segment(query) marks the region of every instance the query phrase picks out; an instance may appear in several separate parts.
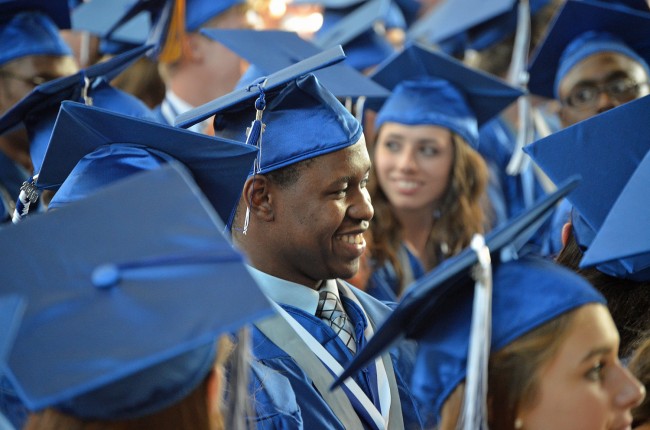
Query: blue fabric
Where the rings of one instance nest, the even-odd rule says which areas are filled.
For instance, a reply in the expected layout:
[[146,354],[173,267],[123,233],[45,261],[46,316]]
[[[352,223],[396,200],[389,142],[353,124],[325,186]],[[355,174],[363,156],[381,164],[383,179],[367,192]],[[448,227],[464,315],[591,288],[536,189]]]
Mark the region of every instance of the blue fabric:
[[303,422],[300,409],[294,392],[288,379],[282,374],[266,366],[258,361],[251,361],[251,381],[249,391],[252,395],[251,400],[255,410],[255,417],[249,417],[248,421],[254,423],[254,428],[261,430],[299,430],[303,428]]
[[0,52],[0,65],[25,56],[38,55],[72,56],[72,51],[59,34],[59,29],[49,17],[43,13],[30,11],[16,14],[9,21],[0,22],[0,44],[3,48]]
[[[113,87],[101,77],[95,83],[90,90],[89,95],[93,101],[93,106],[99,107],[136,118],[154,120],[153,113],[141,100],[130,94]],[[59,110],[59,102],[35,112],[30,112],[24,121],[30,137],[30,154],[35,172],[39,172],[41,168]],[[81,100],[79,88],[70,96],[70,100]]]
[[[373,271],[367,285],[365,292],[378,300],[386,302],[399,302],[399,296],[400,284],[394,267],[388,259],[383,265],[377,267],[373,267]],[[417,280],[425,274],[424,268],[419,260],[410,252],[406,246],[402,245],[402,248],[406,251],[409,261],[414,280]]]
[[[546,195],[544,189],[532,170],[532,164],[526,168],[527,172],[523,172],[519,175],[507,175],[506,169],[515,148],[516,135],[502,117],[497,117],[484,125],[480,130],[478,151],[487,163],[491,177],[488,187],[488,197],[496,199],[490,201],[497,215],[496,226],[500,225],[527,210],[524,186],[522,179],[523,174],[532,175],[533,184],[532,189],[533,202]],[[535,252],[541,253],[544,242],[549,233],[550,221],[548,219],[529,241]],[[501,218],[505,215],[506,219]]]
[[[493,279],[491,351],[498,351],[515,340],[558,316],[590,303],[605,304],[605,299],[582,277],[558,265],[542,259],[528,258],[501,264],[494,269]],[[466,282],[453,288],[435,307],[435,315],[430,315],[430,322],[420,340],[418,355],[413,373],[413,392],[422,408],[430,414],[424,419],[427,425],[435,424],[440,418],[441,409],[447,398],[466,375],[467,359],[474,289],[474,282]]]
[[5,375],[0,375],[0,413],[5,416],[12,425],[17,429],[21,429],[26,422],[29,411],[20,399],[12,385]]
[[[309,377],[288,354],[274,344],[256,328],[253,331],[253,356],[263,364],[287,377],[294,392],[300,408],[304,427],[308,429],[346,430],[314,387]],[[290,306],[283,306],[286,311],[332,354],[333,358],[343,364],[352,358],[351,353],[332,328],[315,316]],[[421,428],[419,414],[405,381],[399,371],[398,360],[413,360],[412,352],[407,350],[390,354],[393,359],[404,419],[405,428]],[[357,305],[347,298],[342,297],[342,303],[354,326],[358,350],[367,343],[363,333],[367,323]],[[370,386],[376,385],[375,368],[373,363],[353,377],[363,391],[378,405],[377,389]],[[379,323],[385,315],[378,315],[382,308],[386,315],[390,312],[389,308],[355,288],[354,292],[357,298],[368,304],[363,306],[370,318]],[[365,428],[373,428],[368,424],[364,423]]]

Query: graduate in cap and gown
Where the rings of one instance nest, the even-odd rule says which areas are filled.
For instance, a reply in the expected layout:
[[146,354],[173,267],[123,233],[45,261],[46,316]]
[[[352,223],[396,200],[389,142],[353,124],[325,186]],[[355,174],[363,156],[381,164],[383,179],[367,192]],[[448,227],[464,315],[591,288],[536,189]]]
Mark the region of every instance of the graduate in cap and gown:
[[[491,76],[469,69],[455,59],[419,45],[412,45],[382,64],[371,76],[373,80],[392,90],[392,94],[380,105],[375,122],[377,134],[371,150],[373,163],[370,190],[376,216],[370,227],[371,240],[367,256],[373,271],[367,286],[367,292],[382,300],[397,301],[409,284],[446,259],[468,246],[473,235],[488,230],[491,208],[486,196],[487,167],[478,153],[478,128],[522,95],[521,91]],[[366,106],[375,107],[369,101]]]
[[[530,80],[528,86],[531,92],[560,102],[559,117],[562,127],[567,127],[650,93],[650,43],[650,13],[624,7],[614,2],[582,1],[568,0],[556,16],[543,42],[535,54],[529,68]],[[570,203],[563,201],[554,215],[544,248],[548,255],[557,255],[562,248],[561,231],[571,212]]]
[[583,278],[552,262],[530,255],[519,255],[522,246],[549,214],[557,200],[574,186],[576,181],[559,183],[559,190],[484,238],[478,234],[468,248],[419,280],[409,291],[389,318],[339,378],[339,383],[394,341],[405,337],[420,341],[412,382],[413,391],[424,410],[428,412],[426,425],[441,429],[527,429],[628,428],[632,421],[630,411],[644,399],[644,389],[618,360],[618,334],[601,295]]
[[307,62],[313,62],[316,68],[334,62],[326,51],[314,58],[306,60],[178,117],[177,125],[187,127],[215,114],[214,135],[246,140],[258,148],[258,156],[245,185],[230,228],[233,243],[246,254],[250,270],[265,294],[277,304],[278,317],[267,323],[257,324],[253,334],[253,354],[258,361],[288,377],[299,405],[305,428],[351,429],[401,429],[420,428],[419,414],[398,370],[401,349],[383,355],[355,374],[346,389],[328,390],[334,375],[372,336],[374,329],[390,312],[390,308],[341,280],[355,275],[365,246],[364,234],[374,213],[367,190],[370,162],[361,125],[327,89],[308,71]]

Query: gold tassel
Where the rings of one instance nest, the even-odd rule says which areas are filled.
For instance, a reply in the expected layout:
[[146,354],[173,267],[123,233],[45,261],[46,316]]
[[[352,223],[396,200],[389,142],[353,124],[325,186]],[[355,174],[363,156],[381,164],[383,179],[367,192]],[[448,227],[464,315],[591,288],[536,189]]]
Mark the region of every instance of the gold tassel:
[[185,0],[175,0],[174,3],[174,10],[173,10],[163,47],[159,56],[159,61],[166,63],[173,63],[177,61],[181,58],[183,51],[183,45],[185,42]]

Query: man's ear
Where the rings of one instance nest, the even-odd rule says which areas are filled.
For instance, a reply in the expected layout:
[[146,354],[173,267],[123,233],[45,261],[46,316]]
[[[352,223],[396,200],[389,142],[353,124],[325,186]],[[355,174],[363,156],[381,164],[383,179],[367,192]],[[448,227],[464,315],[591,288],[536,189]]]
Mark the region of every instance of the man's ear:
[[563,226],[561,234],[562,245],[565,247],[569,239],[572,229],[572,222],[568,222],[563,225]]
[[273,195],[271,194],[272,184],[265,175],[254,175],[246,180],[243,191],[243,196],[245,200],[245,204],[249,209],[252,216],[264,221],[274,221]]

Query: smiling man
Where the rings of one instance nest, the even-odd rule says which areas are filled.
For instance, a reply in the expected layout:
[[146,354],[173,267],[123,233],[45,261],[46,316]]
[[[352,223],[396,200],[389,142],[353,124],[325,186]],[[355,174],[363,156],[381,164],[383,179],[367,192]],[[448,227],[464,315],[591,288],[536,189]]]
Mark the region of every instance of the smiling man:
[[[258,143],[259,149],[257,161],[244,186],[241,198],[231,224],[233,243],[248,256],[251,272],[266,295],[279,305],[277,318],[258,324],[253,336],[253,353],[258,361],[288,377],[299,405],[304,428],[351,429],[391,429],[420,428],[420,418],[398,369],[396,354],[386,354],[348,380],[347,389],[328,390],[333,378],[373,334],[374,328],[391,312],[388,307],[341,280],[355,275],[366,244],[363,236],[374,213],[366,186],[371,165],[361,125],[313,75],[291,74],[273,89],[264,84],[235,92],[209,107],[196,108],[204,115],[215,114],[214,129],[217,136],[242,140],[248,137],[251,144]],[[259,124],[250,125],[256,117],[264,123],[261,141],[247,134],[247,128],[256,129]],[[186,126],[201,121],[200,117],[180,124]],[[268,412],[269,416],[283,412],[279,402],[278,410]],[[258,426],[266,418],[257,413]]]

